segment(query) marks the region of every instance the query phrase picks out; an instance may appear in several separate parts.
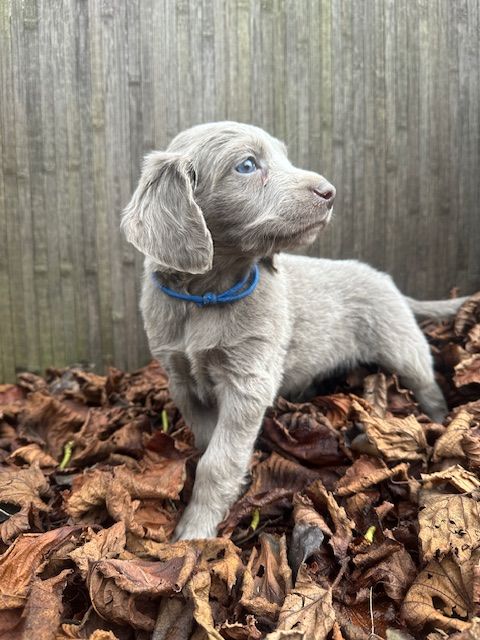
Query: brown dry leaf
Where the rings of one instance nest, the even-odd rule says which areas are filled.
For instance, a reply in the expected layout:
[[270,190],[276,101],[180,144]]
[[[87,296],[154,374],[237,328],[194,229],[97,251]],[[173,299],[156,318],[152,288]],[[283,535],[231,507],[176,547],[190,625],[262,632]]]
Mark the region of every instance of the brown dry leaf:
[[337,429],[345,425],[350,415],[352,407],[352,401],[355,396],[339,393],[332,395],[318,396],[312,399],[312,404],[319,409],[333,427]]
[[463,563],[471,557],[472,552],[480,546],[480,513],[477,501],[468,496],[453,494],[447,494],[430,491],[421,491],[418,518],[420,527],[419,534],[422,550],[423,558],[427,562],[434,558],[438,559],[451,552],[453,558],[459,563]]
[[454,382],[457,387],[461,387],[469,384],[480,383],[480,353],[475,353],[463,360],[455,366],[455,374],[453,377]]
[[476,325],[472,327],[468,334],[468,338],[466,344],[466,350],[470,353],[476,353],[480,352],[480,324],[476,324]]
[[455,416],[449,424],[444,434],[436,441],[433,452],[433,461],[437,462],[443,458],[452,458],[456,457],[463,458],[465,455],[462,446],[462,441],[466,432],[468,432],[473,421],[473,416],[463,409]]
[[244,517],[251,519],[253,511],[257,507],[263,517],[271,517],[277,515],[290,506],[292,493],[300,490],[318,478],[318,472],[308,469],[301,465],[285,458],[274,452],[265,460],[255,465],[252,471],[252,482],[248,490],[231,508],[226,518],[219,526],[219,531],[222,536],[230,536]]
[[20,533],[29,529],[29,514],[33,508],[46,512],[51,509],[40,497],[50,495],[50,488],[48,483],[37,463],[30,467],[25,469],[19,469],[15,467],[0,468],[0,497],[3,505],[14,505],[20,507],[20,511],[14,514],[0,524],[0,538],[5,542],[9,542]]
[[168,378],[165,372],[157,361],[153,360],[145,367],[135,372],[125,375],[125,396],[128,401],[133,403],[146,402],[148,397],[160,394],[165,398],[169,395],[164,393],[168,390]]
[[19,537],[15,541],[0,558],[0,609],[13,609],[24,606],[35,574],[43,562],[47,554],[60,547],[68,540],[78,535],[80,527],[61,527],[43,534],[25,534]]
[[406,479],[409,467],[408,463],[401,463],[390,469],[386,465],[383,460],[364,455],[360,455],[347,470],[344,476],[337,483],[336,495],[341,496],[353,495],[357,493],[365,490],[383,481],[399,475]]
[[407,416],[415,412],[418,405],[411,391],[402,387],[400,384],[397,376],[394,374],[387,377],[387,401],[388,410],[395,415],[400,416]]
[[199,571],[193,575],[183,591],[185,595],[193,604],[193,615],[197,623],[204,631],[203,638],[210,640],[223,640],[222,636],[214,627],[213,616],[210,603],[210,595],[211,577],[209,571]]
[[107,411],[103,408],[91,409],[81,429],[73,439],[74,453],[71,460],[71,467],[100,461],[115,453],[131,455],[139,457],[143,451],[143,435],[149,425],[146,416],[141,416],[124,424],[120,422],[125,419],[125,409],[116,407]]
[[88,411],[85,407],[58,401],[57,399],[38,391],[30,395],[27,399],[24,409],[19,417],[20,433],[27,437],[31,436],[34,441],[38,441],[39,436],[47,445],[48,451],[55,459],[60,460],[63,452],[64,445],[73,438],[75,434],[81,427]]
[[49,391],[62,399],[71,398],[84,404],[93,405],[102,405],[106,403],[106,377],[75,367],[63,369],[50,369],[46,371],[49,379]]
[[261,547],[259,553],[255,547],[251,553],[243,578],[241,604],[254,615],[276,617],[283,603],[286,594],[291,587],[291,572],[287,559],[287,552],[285,536],[262,534],[259,538]]
[[[338,432],[334,429],[327,418],[312,405],[307,403],[296,405],[288,403],[290,407],[294,407],[293,411],[282,413],[274,412],[272,417],[267,416],[264,420],[262,434],[273,447],[281,452],[312,465],[320,465],[339,464],[345,460],[345,456],[341,449]],[[279,399],[277,403],[287,403],[284,399]]]
[[378,373],[367,376],[364,380],[364,385],[363,398],[372,408],[372,414],[380,418],[384,418],[387,410],[387,383],[385,374],[381,373]]
[[115,521],[124,521],[128,530],[141,537],[145,535],[161,540],[166,538],[165,532],[161,527],[157,531],[146,529],[136,518],[136,512],[140,504],[137,500],[148,499],[178,499],[185,479],[185,459],[166,459],[155,463],[146,465],[142,471],[137,473],[123,466],[105,470],[96,469],[85,473],[74,481],[71,494],[66,503],[66,510],[73,519],[92,523],[91,514],[95,515],[97,509],[104,506]]
[[405,550],[404,545],[391,538],[386,538],[382,543],[373,543],[365,552],[356,554],[353,559],[356,569],[349,580],[352,584],[352,588],[355,593],[355,602],[365,601],[369,599],[370,588],[381,583],[387,596],[396,602],[401,603],[408,589],[417,575],[416,567],[409,553]]
[[173,558],[165,562],[158,561],[154,562],[143,560],[102,560],[92,565],[87,580],[91,601],[99,615],[118,624],[129,624],[143,630],[152,631],[155,624],[157,609],[156,601],[163,595],[171,595],[181,591],[193,571],[198,555],[193,549],[187,549],[186,555]]
[[227,538],[212,538],[214,539],[198,540],[193,543],[196,549],[200,551],[200,556],[198,562],[200,570],[207,569],[225,583],[230,592],[243,571],[243,564],[240,558],[240,550],[232,541]]
[[288,488],[293,493],[301,490],[306,486],[318,478],[318,472],[307,468],[302,465],[287,459],[274,452],[269,457],[255,466],[252,472],[252,482],[248,493],[258,494],[281,488]]
[[18,385],[14,384],[0,384],[0,407],[22,401],[25,397],[25,393],[23,389]]
[[33,580],[31,590],[24,608],[18,621],[14,628],[7,629],[0,624],[0,638],[11,640],[24,640],[28,639],[43,640],[55,640],[60,623],[63,610],[62,595],[66,585],[66,578],[73,572],[69,570],[64,570],[57,576],[44,580],[37,577]]
[[189,553],[193,550],[198,556],[196,565],[198,570],[208,570],[225,583],[230,592],[243,571],[244,566],[240,558],[240,550],[229,538],[220,538],[179,541],[171,543],[158,542],[136,537],[127,533],[127,550],[141,557],[147,557],[156,558],[162,561],[167,561],[177,557],[182,557]]
[[37,462],[40,468],[48,468],[57,466],[58,462],[49,454],[42,449],[38,443],[33,443],[17,448],[9,457],[10,459],[15,461],[19,459],[24,461],[28,464],[31,465]]
[[463,304],[458,311],[455,320],[454,325],[455,335],[465,337],[470,329],[477,323],[480,322],[480,292],[478,292],[469,297]]
[[476,470],[480,469],[480,428],[476,427],[464,433],[461,442],[461,447],[468,462],[469,467]]
[[453,634],[454,635],[449,636],[449,640],[478,640],[480,637],[480,617],[474,617],[471,621],[469,628],[462,632]]
[[264,637],[260,630],[256,627],[256,621],[254,615],[247,615],[245,624],[237,622],[233,623],[225,622],[220,629],[221,635],[228,640],[260,640]]
[[365,428],[365,434],[369,441],[387,461],[404,460],[425,460],[428,447],[423,428],[415,417],[411,415],[405,418],[398,418],[394,417],[382,418],[369,415],[359,403],[354,401],[353,406]]
[[472,612],[472,600],[473,570],[480,556],[477,551],[470,559],[461,566],[452,558],[448,556],[439,561],[433,559],[418,576],[405,597],[402,609],[402,617],[413,630],[419,632],[424,626],[435,627],[449,632],[467,630],[471,625],[466,619]]
[[100,630],[96,630],[89,636],[88,640],[118,640],[116,635],[112,632],[110,631]]
[[164,597],[161,600],[154,630],[152,636],[152,640],[189,640],[193,626],[194,621],[193,616],[193,603],[189,602],[185,603],[182,599]]
[[280,612],[277,630],[267,635],[266,640],[279,640],[283,638],[294,638],[295,636],[282,634],[282,631],[292,631],[301,635],[297,636],[303,640],[325,640],[332,629],[335,621],[335,614],[332,603],[332,589],[326,589],[313,581],[307,572],[305,565],[301,566],[296,582],[295,587],[290,590],[286,597]]
[[352,533],[356,523],[349,519],[344,508],[339,506],[332,494],[326,490],[321,481],[317,480],[307,488],[306,495],[310,498],[318,513],[328,513],[333,526],[331,528],[333,533],[323,529],[323,532],[330,536],[329,543],[336,557],[340,559],[345,558],[350,543],[352,539]]
[[13,504],[20,506],[27,506],[31,505],[43,510],[48,510],[48,506],[41,500],[40,496],[47,496],[50,492],[50,488],[46,479],[38,465],[34,465],[26,469],[19,469],[15,467],[0,468],[0,494],[2,502]]
[[89,529],[87,533],[88,541],[68,554],[68,555],[77,565],[83,578],[86,579],[88,572],[90,563],[105,559],[109,559],[117,556],[125,549],[126,537],[125,526],[123,522],[119,522],[108,528],[95,533]]
[[480,481],[476,475],[466,470],[459,465],[454,465],[447,468],[442,471],[429,474],[421,474],[423,489],[430,489],[445,485],[451,485],[458,491],[464,493],[471,492],[480,487]]
[[[17,512],[12,514],[0,523],[0,539],[7,544],[13,540],[19,535],[30,530],[31,526],[30,517],[32,513],[32,510],[30,506],[24,506]],[[2,508],[2,518],[11,511],[7,511],[5,504]]]
[[[375,597],[375,592],[372,592],[373,606],[371,612],[369,602],[363,602],[352,605],[346,605],[335,599],[333,604],[337,620],[346,639],[365,640],[378,640],[383,639],[386,635],[386,629],[397,621],[396,612],[392,602],[386,599],[379,599]],[[371,634],[372,622],[376,635]]]

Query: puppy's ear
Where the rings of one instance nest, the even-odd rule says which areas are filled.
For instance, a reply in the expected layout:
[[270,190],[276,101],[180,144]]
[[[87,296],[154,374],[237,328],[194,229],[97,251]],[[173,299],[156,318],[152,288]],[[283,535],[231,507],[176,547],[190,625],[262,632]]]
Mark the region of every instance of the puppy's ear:
[[149,256],[166,268],[193,274],[203,273],[211,269],[213,257],[213,242],[202,213],[194,199],[192,182],[196,177],[190,161],[181,155],[165,152],[154,152],[145,157],[143,169],[137,188],[123,214],[121,225],[127,240],[143,253]]

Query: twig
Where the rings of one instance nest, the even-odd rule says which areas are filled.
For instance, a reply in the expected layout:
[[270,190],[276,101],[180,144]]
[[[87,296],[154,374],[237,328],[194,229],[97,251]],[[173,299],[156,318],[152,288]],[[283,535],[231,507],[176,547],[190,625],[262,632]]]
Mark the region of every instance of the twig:
[[371,631],[369,635],[369,640],[382,640],[382,638],[375,633],[374,623],[373,610],[373,587],[370,587],[369,600],[369,605],[371,621]]

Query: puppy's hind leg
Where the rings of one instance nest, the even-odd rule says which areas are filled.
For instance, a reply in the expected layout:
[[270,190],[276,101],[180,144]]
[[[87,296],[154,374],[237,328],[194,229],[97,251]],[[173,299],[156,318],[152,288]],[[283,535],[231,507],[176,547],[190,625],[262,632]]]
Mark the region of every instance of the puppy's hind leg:
[[422,409],[433,421],[442,423],[448,412],[447,404],[442,392],[434,378],[433,363],[428,343],[412,317],[407,327],[403,327],[404,331],[394,335],[395,327],[392,327],[390,334],[380,347],[380,351],[377,358],[377,362],[389,370],[398,374],[406,387],[412,390]]

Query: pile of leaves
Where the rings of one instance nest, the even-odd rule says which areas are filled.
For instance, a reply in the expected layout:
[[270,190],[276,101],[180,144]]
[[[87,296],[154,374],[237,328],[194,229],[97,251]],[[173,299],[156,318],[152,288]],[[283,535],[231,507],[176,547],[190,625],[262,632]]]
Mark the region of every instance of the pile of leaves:
[[455,320],[422,326],[433,351],[438,378],[452,409],[444,425],[432,423],[395,377],[373,368],[363,368],[325,383],[310,403],[295,404],[280,397],[267,413],[252,464],[251,482],[221,525],[218,539],[171,542],[172,534],[191,493],[197,458],[193,435],[169,397],[168,380],[156,362],[132,374],[113,369],[105,377],[77,368],[49,370],[44,378],[28,373],[21,374],[16,385],[0,385],[0,639],[178,640],[340,640],[385,639],[472,640],[480,637],[480,302],[479,293],[463,305]]

